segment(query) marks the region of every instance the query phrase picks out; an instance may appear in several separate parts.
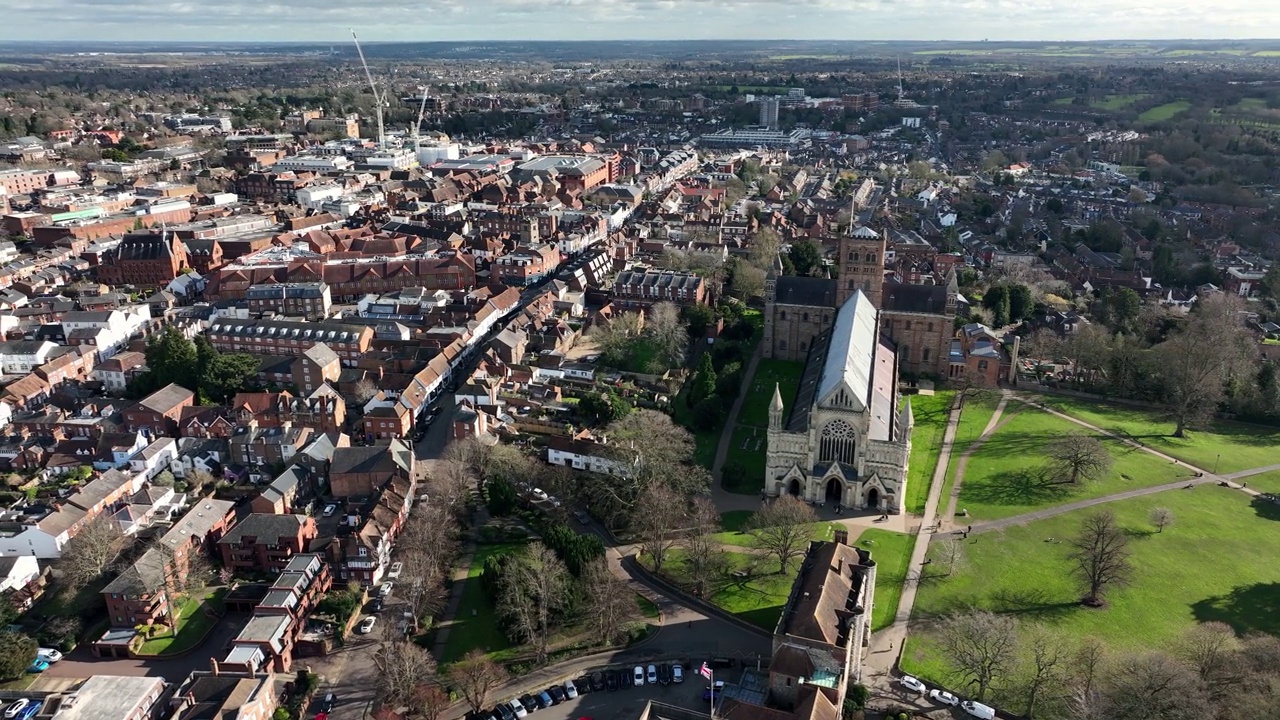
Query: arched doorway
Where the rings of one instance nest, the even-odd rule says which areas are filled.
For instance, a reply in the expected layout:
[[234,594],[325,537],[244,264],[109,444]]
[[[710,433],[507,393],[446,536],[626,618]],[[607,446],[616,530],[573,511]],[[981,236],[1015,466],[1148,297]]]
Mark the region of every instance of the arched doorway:
[[825,492],[825,500],[830,503],[837,504],[842,503],[843,493],[843,489],[841,481],[837,478],[832,478],[827,481]]
[[792,479],[788,485],[788,494],[795,496],[799,496],[801,493],[801,488],[798,479]]
[[879,510],[880,492],[875,488],[870,488],[866,494],[866,505],[867,509]]

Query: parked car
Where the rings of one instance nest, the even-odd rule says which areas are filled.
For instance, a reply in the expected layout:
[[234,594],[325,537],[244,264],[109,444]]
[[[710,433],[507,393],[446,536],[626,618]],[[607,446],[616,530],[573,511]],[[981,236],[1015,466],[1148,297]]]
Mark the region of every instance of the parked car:
[[609,670],[606,674],[606,679],[607,689],[611,691],[618,689],[620,685],[619,677],[617,672],[613,670]]
[[550,707],[554,704],[554,700],[547,690],[543,690],[535,696],[535,699],[538,704],[540,709],[545,709]]
[[925,693],[927,689],[925,685],[919,680],[912,676],[906,675],[899,678],[898,683],[902,688],[910,692],[921,694]]
[[569,680],[564,683],[563,689],[567,698],[570,699],[574,699],[578,697],[578,691],[575,682],[571,680]]
[[574,512],[574,517],[579,523],[585,525],[590,523],[590,517],[585,511],[579,510]]
[[641,687],[645,685],[645,675],[644,668],[638,664],[634,669],[633,674],[633,684],[637,687]]
[[324,697],[321,704],[321,712],[326,713],[332,712],[337,702],[337,697],[335,693],[329,692]]
[[27,672],[32,673],[40,673],[49,668],[50,664],[49,662],[38,657],[37,657],[27,669]]
[[62,653],[56,649],[52,648],[38,648],[37,656],[51,663],[55,663],[61,660],[63,657]]
[[619,688],[629,688],[633,686],[635,677],[631,672],[621,668],[618,673]]
[[30,700],[24,698],[20,698],[5,708],[4,715],[7,720],[11,720],[18,717],[23,711],[30,704]]
[[510,711],[512,711],[516,718],[523,718],[527,716],[528,712],[519,699],[514,699],[509,702]]
[[617,685],[617,681],[616,677],[611,670],[608,674],[598,671],[591,674],[589,679],[592,691],[597,692],[606,688],[610,690],[616,689]]
[[500,716],[500,720],[516,720],[516,715],[508,703],[500,703],[495,707],[495,711]]
[[18,716],[15,720],[29,720],[39,712],[43,704],[43,700],[36,700],[27,706]]
[[719,697],[723,690],[724,685],[724,681],[715,681],[712,686],[707,686],[704,690],[703,697],[704,701],[712,702]]
[[393,591],[394,587],[394,583],[387,580],[379,589],[379,596],[384,597],[384,598],[391,595]]
[[373,613],[377,613],[382,611],[384,607],[384,598],[380,597],[375,597],[370,604],[369,611]]
[[647,670],[646,680],[649,685],[657,685],[659,681],[657,667],[653,664],[649,664]]
[[960,706],[967,714],[979,720],[994,720],[996,716],[995,710],[987,705],[973,701],[968,700],[962,702]]
[[325,517],[329,517],[333,515],[336,511],[338,507],[337,504],[329,504],[324,508],[323,515]]
[[534,498],[539,501],[546,501],[549,497],[548,493],[541,489],[536,487],[532,489],[531,493]]
[[564,687],[558,685],[548,687],[547,691],[550,695],[554,704],[558,704],[565,701],[567,697]]
[[387,576],[390,579],[397,579],[403,570],[403,564],[399,561],[391,563]]
[[672,681],[678,684],[683,683],[684,675],[683,669],[681,665],[677,663],[672,666]]
[[671,670],[670,665],[666,663],[663,663],[658,665],[657,671],[658,681],[661,685],[668,685],[671,681]]
[[954,707],[959,704],[959,700],[955,695],[943,690],[935,688],[928,693],[930,699],[940,704],[950,707]]
[[361,634],[367,634],[371,633],[376,623],[377,618],[371,614],[361,622],[358,628],[358,632]]

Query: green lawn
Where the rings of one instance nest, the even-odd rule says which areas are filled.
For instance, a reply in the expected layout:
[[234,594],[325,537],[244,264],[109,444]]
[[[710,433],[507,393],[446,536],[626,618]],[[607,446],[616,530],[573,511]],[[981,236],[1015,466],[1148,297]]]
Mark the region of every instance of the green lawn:
[[1272,471],[1244,478],[1241,481],[1247,484],[1248,488],[1257,490],[1266,493],[1273,493],[1280,494],[1280,471]]
[[1134,94],[1110,95],[1089,101],[1090,106],[1096,108],[1111,111],[1120,110],[1140,100],[1151,96],[1146,93],[1132,93]]
[[910,396],[914,425],[905,505],[908,513],[923,514],[935,468],[938,462],[949,409],[955,392],[940,392],[933,395],[916,395]]
[[1160,122],[1168,120],[1191,108],[1191,102],[1184,100],[1179,100],[1172,102],[1163,104],[1149,109],[1141,113],[1138,119],[1143,122]]
[[[1057,439],[1072,434],[1088,434],[1087,430],[1070,421],[1036,409],[1024,409],[1011,421],[991,436],[969,459],[959,499],[959,507],[969,510],[969,522],[988,521],[1025,513],[1049,506],[1107,495],[1128,490],[1174,482],[1192,475],[1185,467],[1177,466],[1117,440],[1098,436],[1112,457],[1112,466],[1106,477],[1077,487],[1045,483],[1041,473],[1049,463],[1043,449]],[[1006,415],[1021,404],[1012,401],[1006,408]]]
[[775,385],[780,389],[782,398],[788,412],[794,400],[804,368],[804,362],[767,359],[760,359],[755,376],[750,380],[751,386],[738,420],[739,424],[767,428],[769,416],[769,407],[774,393]]
[[[1069,573],[1068,546],[1060,540],[1074,536],[1083,517],[1097,509],[1075,511],[996,533],[974,535],[969,539],[967,563],[951,577],[926,576],[917,596],[915,618],[925,621],[971,607],[1016,614],[1023,622],[1048,624],[1069,637],[1096,636],[1117,649],[1166,648],[1196,622],[1223,621],[1241,632],[1280,633],[1280,561],[1280,505],[1251,501],[1239,491],[1207,485],[1108,504],[1131,538],[1132,584],[1106,592],[1107,608],[1090,610],[1077,603],[1082,591]],[[911,636],[903,660],[903,670],[942,683],[949,678],[927,630]],[[1147,517],[1154,506],[1172,509],[1177,522],[1157,535]]]
[[763,490],[767,456],[767,433],[765,428],[739,425],[735,428],[722,471],[721,485],[728,491],[746,494],[756,494]]
[[487,558],[512,553],[523,547],[521,543],[479,544],[472,560],[462,593],[458,614],[451,626],[440,661],[442,665],[459,659],[474,648],[483,650],[496,660],[502,660],[501,651],[511,650],[512,646],[500,626],[492,599],[482,584],[480,576]]
[[660,612],[658,606],[640,594],[636,594],[636,601],[641,613],[645,618],[656,619],[660,617]]
[[[707,599],[718,607],[768,631],[774,630],[800,566],[799,561],[793,561],[790,572],[779,573],[776,558],[746,553],[726,553],[727,574]],[[686,555],[681,548],[670,551],[661,572],[677,584],[688,585]],[[652,568],[647,557],[644,557],[645,566]],[[742,577],[734,576],[736,572],[744,573]]]
[[[988,394],[967,400],[964,404],[954,439],[941,498],[939,513],[944,513],[954,484],[956,463],[960,457],[981,435],[986,426],[990,421],[999,402],[999,395]],[[1002,417],[1008,417],[1007,413]]]
[[1232,472],[1279,463],[1280,457],[1274,450],[1280,443],[1280,429],[1229,422],[1216,422],[1203,430],[1188,431],[1186,438],[1171,437],[1175,424],[1155,411],[1055,396],[1044,395],[1037,398],[1046,405],[1112,432],[1129,437],[1143,444],[1209,471]]
[[142,655],[172,655],[186,652],[202,643],[219,618],[209,613],[221,610],[222,599],[229,589],[224,587],[206,591],[197,595],[185,597],[180,600],[177,607],[178,623],[176,633],[154,637],[144,642],[138,650]]
[[[739,523],[739,529],[725,530],[713,536],[716,541],[722,545],[749,548],[759,548],[763,547],[754,535],[742,531]],[[834,536],[834,530],[844,527],[837,522],[814,522],[812,526],[811,540],[831,540]]]
[[858,539],[856,544],[870,551],[872,559],[876,562],[876,583],[872,619],[872,630],[876,631],[891,625],[897,612],[903,584],[909,567],[910,557],[915,545],[915,535],[876,529],[866,529]]

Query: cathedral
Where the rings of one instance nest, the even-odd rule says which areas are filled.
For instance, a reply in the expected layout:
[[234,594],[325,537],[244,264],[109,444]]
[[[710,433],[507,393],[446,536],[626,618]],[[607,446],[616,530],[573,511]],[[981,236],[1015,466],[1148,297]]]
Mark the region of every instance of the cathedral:
[[767,277],[763,351],[764,357],[807,362],[797,394],[788,403],[776,388],[771,404],[766,473],[766,492],[772,495],[791,494],[812,501],[883,513],[903,513],[912,421],[909,402],[898,397],[898,375],[949,377],[954,323],[959,296],[953,272],[945,285],[913,285],[885,281],[886,234],[859,225],[838,240],[838,279],[781,276],[777,271]]

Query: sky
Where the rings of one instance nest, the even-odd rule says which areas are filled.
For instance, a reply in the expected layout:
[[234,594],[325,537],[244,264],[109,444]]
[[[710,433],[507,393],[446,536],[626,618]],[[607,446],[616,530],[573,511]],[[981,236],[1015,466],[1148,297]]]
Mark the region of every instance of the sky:
[[788,39],[855,40],[1052,40],[1265,38],[1280,35],[1280,0],[287,0],[0,0],[0,40],[242,41],[349,41],[349,28],[356,28],[363,41],[501,40]]

